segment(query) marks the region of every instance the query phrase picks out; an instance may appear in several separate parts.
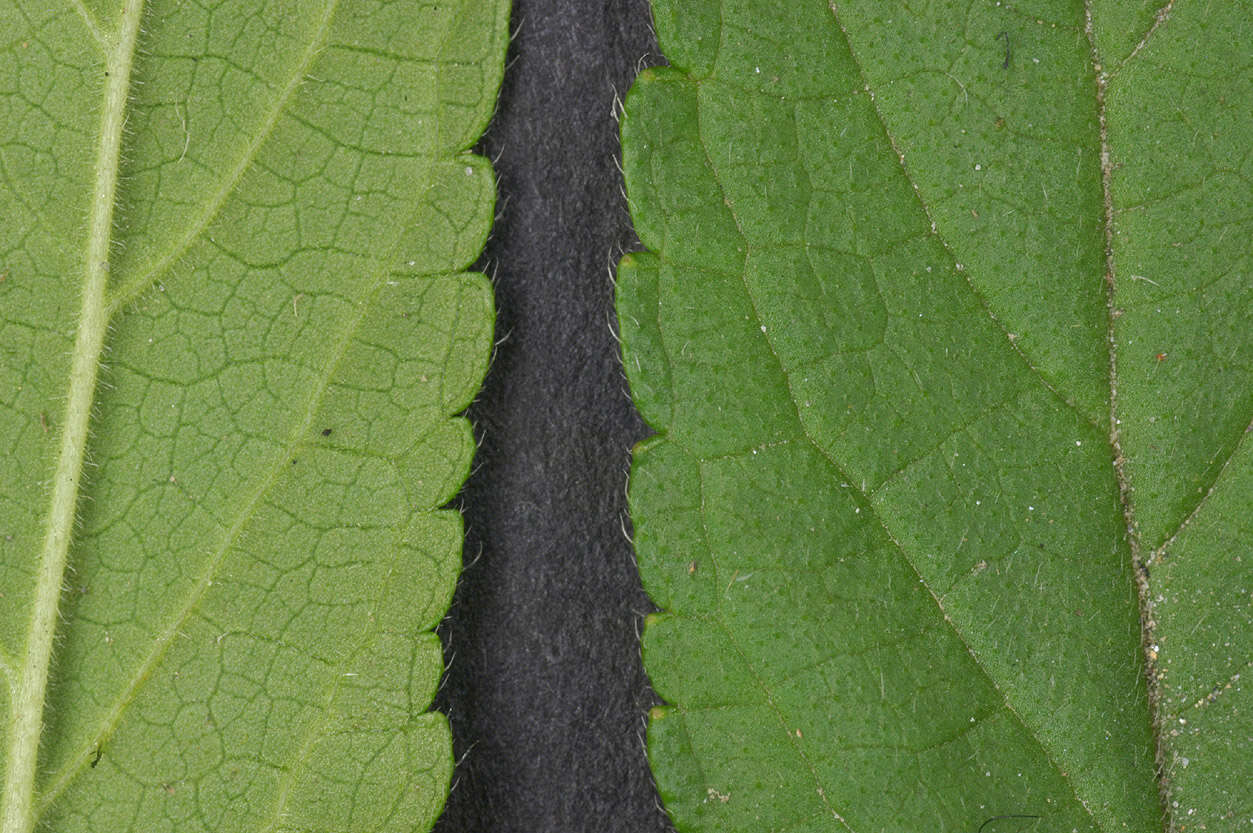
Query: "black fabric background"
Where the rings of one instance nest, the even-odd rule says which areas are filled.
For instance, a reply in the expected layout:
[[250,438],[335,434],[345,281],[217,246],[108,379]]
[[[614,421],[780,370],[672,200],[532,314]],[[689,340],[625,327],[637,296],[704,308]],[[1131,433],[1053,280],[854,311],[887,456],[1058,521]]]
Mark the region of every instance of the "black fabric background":
[[495,118],[478,150],[494,160],[498,178],[497,220],[479,268],[493,277],[497,309],[497,348],[484,388],[468,412],[480,441],[474,472],[459,498],[467,528],[464,571],[448,618],[440,629],[449,668],[436,705],[450,717],[458,762],[451,796],[436,833],[527,833],[585,831],[662,833],[673,829],[660,809],[643,749],[646,710],[656,702],[640,664],[638,633],[651,606],[642,590],[628,540],[625,490],[631,445],[648,434],[630,403],[613,334],[613,270],[620,254],[637,246],[621,191],[615,109],[640,67],[660,62],[646,0],[514,0],[509,61]]

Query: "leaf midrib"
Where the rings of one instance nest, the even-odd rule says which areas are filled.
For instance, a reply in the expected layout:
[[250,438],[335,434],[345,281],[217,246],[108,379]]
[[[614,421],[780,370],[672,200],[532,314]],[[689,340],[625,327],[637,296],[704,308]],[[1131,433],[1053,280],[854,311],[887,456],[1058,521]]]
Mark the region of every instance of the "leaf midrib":
[[[222,185],[176,243],[148,269],[109,293],[109,261],[130,86],[144,10],[142,0],[123,8],[117,40],[110,44],[89,12],[78,0],[73,5],[94,40],[102,46],[107,81],[91,204],[82,300],[72,358],[64,430],[56,469],[47,536],[41,557],[25,656],[16,673],[18,679],[9,724],[2,833],[29,833],[39,816],[72,781],[82,766],[70,766],[53,780],[52,787],[34,802],[38,747],[61,590],[75,518],[98,371],[110,320],[174,264],[214,219],[271,133],[324,43],[339,0],[330,0],[298,65],[253,138]],[[109,716],[104,732],[95,734],[93,743],[106,734],[162,656],[180,626],[206,592],[228,545],[222,546],[170,630],[159,639]],[[242,511],[226,540],[232,541],[282,466],[277,464]],[[340,350],[311,397],[307,423],[344,349]],[[359,314],[345,330],[341,348],[346,347],[362,318]],[[299,425],[281,458],[299,441]],[[72,759],[87,760],[90,750]]]
[[133,0],[122,8],[117,40],[104,51],[105,93],[90,204],[82,299],[75,343],[71,356],[70,382],[43,547],[37,564],[37,581],[15,696],[10,706],[3,801],[2,833],[30,833],[35,824],[34,789],[38,748],[43,729],[43,713],[63,580],[76,513],[97,376],[109,319],[106,298],[112,228],[130,81],[143,11],[143,0]]
[[[1113,166],[1107,118],[1107,97],[1111,76],[1103,67],[1096,40],[1092,0],[1084,0],[1084,32],[1089,45],[1091,63],[1095,78],[1095,99],[1099,130],[1102,203],[1103,258],[1107,312],[1108,374],[1109,384],[1109,441],[1114,454],[1114,470],[1136,585],[1150,729],[1154,746],[1154,780],[1158,789],[1162,830],[1173,830],[1173,807],[1168,794],[1160,703],[1161,694],[1156,671],[1156,658],[1151,648],[1155,641],[1152,596],[1145,567],[1147,558],[1137,525],[1131,485],[1127,477],[1120,436],[1118,368],[1116,269],[1114,229]],[[1169,0],[1155,15],[1154,22],[1119,68],[1125,68],[1165,20],[1174,1]]]

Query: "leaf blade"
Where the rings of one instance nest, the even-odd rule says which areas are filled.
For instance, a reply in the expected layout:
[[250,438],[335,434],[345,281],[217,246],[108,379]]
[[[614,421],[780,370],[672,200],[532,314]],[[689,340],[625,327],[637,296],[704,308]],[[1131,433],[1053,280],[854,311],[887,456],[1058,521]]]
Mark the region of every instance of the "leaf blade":
[[[1030,799],[1010,782],[982,789],[975,778],[900,805],[884,806],[875,765],[829,776],[830,811],[856,829],[967,829],[1033,801],[1048,829],[1151,829],[1165,823],[1154,775],[1154,742],[1131,546],[1109,432],[1113,376],[1107,344],[1121,322],[1105,292],[1104,119],[1127,116],[1103,109],[1099,48],[1136,50],[1111,28],[1092,30],[1087,10],[1038,3],[1029,16],[1010,9],[908,8],[881,4],[717,4],[664,2],[654,15],[674,70],[643,73],[628,101],[622,144],[633,217],[648,253],[624,258],[618,289],[625,364],[640,410],[661,436],[637,450],[631,500],[644,586],[670,616],[776,642],[754,662],[771,670],[847,640],[863,610],[805,597],[804,578],[768,585],[758,595],[727,613],[729,594],[767,563],[802,572],[800,550],[869,556],[876,547],[829,540],[800,511],[808,488],[862,516],[929,592],[933,608],[1023,729],[1017,742],[1042,754]],[[678,823],[736,830],[771,790],[750,785],[808,769],[795,749],[781,758],[736,742],[732,726],[695,740],[689,715],[719,698],[702,686],[726,676],[664,616],[645,635],[646,664],[661,695],[675,703],[653,721],[653,766]],[[860,705],[795,703],[795,716],[826,714],[840,723],[884,720],[871,684],[849,673],[841,684],[863,695]],[[739,477],[739,498],[712,499],[707,470],[730,460],[761,471]],[[762,749],[802,746],[785,736],[803,720],[778,720],[765,696],[759,712],[735,725],[777,722],[785,738],[759,742]],[[766,463],[765,457],[809,445],[832,466]],[[709,773],[743,767],[738,811],[733,790]],[[654,480],[649,461],[678,454],[688,459]],[[1242,432],[1250,412],[1239,395],[1225,415]],[[808,618],[841,623],[802,639],[779,625],[805,631]],[[1009,805],[980,814],[969,797],[990,795]],[[761,817],[757,825],[810,824],[801,818]],[[1152,28],[1154,15],[1142,8],[1125,12]],[[797,525],[757,517],[768,506]],[[688,769],[663,759],[668,748],[689,761]],[[1237,371],[1225,383],[1245,392],[1248,381]],[[819,680],[807,690],[833,700]],[[930,778],[958,777],[940,766]],[[1078,820],[1060,817],[1069,801]]]
[[1244,679],[1253,660],[1247,637],[1253,630],[1253,599],[1247,592],[1247,519],[1251,513],[1248,432],[1253,416],[1253,374],[1249,368],[1250,253],[1238,239],[1250,225],[1246,146],[1253,131],[1248,114],[1229,104],[1251,93],[1247,56],[1230,39],[1249,37],[1248,3],[1204,10],[1167,2],[1128,60],[1110,70],[1108,84],[1110,142],[1115,151],[1111,173],[1114,262],[1123,279],[1115,283],[1115,337],[1120,345],[1118,382],[1121,464],[1145,570],[1147,638],[1155,681],[1163,776],[1178,825],[1238,830],[1253,824],[1253,800],[1241,784],[1253,763],[1246,740],[1253,731]]
[[[73,591],[67,591],[34,802],[43,823],[59,829],[241,829],[426,829],[441,806],[452,766],[446,722],[426,713],[443,663],[431,631],[449,602],[460,550],[460,519],[439,508],[466,476],[473,442],[464,419],[449,417],[467,405],[485,370],[491,335],[491,292],[483,276],[458,275],[485,240],[494,191],[490,165],[463,152],[485,125],[503,65],[506,4],[380,4],[307,2],[297,14],[249,3],[216,10],[149,7],[136,87],[116,238],[133,244],[112,254],[107,386],[97,395],[89,497],[79,508]],[[72,165],[61,175],[6,181],[17,208],[7,214],[5,331],[55,332],[66,302],[40,303],[36,280],[74,290],[37,256],[82,245]],[[6,540],[5,654],[23,642],[17,552],[40,518],[26,505],[48,459],[43,400],[60,385],[56,348],[39,355],[29,337],[0,364],[25,401],[6,403],[5,433],[22,441],[5,472],[4,526],[27,531]],[[30,25],[12,50],[50,45],[80,57],[82,78],[93,77],[94,51],[62,36],[93,16],[80,6],[59,13],[9,5],[2,16]],[[63,94],[56,116],[89,123],[98,112]],[[8,77],[6,106],[23,107],[29,74]],[[83,146],[52,144],[72,163],[85,157]],[[224,66],[236,76],[211,95],[213,78]],[[55,212],[39,191],[70,195]],[[23,235],[57,242],[47,247],[20,246]],[[93,100],[91,84],[66,88]],[[12,139],[5,148],[20,155],[27,143]]]

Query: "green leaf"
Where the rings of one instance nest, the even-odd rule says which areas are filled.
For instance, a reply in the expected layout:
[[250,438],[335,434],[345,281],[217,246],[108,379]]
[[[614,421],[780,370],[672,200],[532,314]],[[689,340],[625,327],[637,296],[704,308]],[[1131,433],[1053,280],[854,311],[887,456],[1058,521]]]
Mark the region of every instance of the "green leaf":
[[459,565],[461,518],[442,506],[466,476],[474,443],[466,420],[450,416],[469,403],[486,368],[492,321],[491,291],[482,275],[456,274],[480,251],[491,219],[495,185],[488,161],[465,153],[486,124],[503,68],[507,10],[504,0],[428,3],[374,0],[195,3],[92,0],[51,4],[10,0],[0,3],[0,190],[0,669],[4,676],[3,833],[31,831],[409,831],[430,826],[443,803],[452,767],[447,721],[428,710],[443,664],[434,628],[448,605]]
[[652,713],[648,749],[663,798],[680,830],[1057,831],[1247,830],[1253,823],[1252,590],[1248,544],[1253,491],[1250,277],[1251,7],[1247,2],[1206,4],[1125,2],[931,3],[740,0],[655,0],[654,16],[671,68],[643,72],[627,100],[622,147],[632,214],[647,252],[624,257],[617,286],[625,364],[637,404],[658,435],[638,447],[630,485],[636,544],[645,586],[661,609],[644,632],[645,665],[665,705]]

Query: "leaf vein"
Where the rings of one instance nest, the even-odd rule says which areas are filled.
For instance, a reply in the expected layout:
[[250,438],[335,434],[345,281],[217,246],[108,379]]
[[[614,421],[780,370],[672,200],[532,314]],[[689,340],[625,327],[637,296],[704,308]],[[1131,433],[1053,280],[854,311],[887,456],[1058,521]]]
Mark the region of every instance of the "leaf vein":
[[238,185],[265,143],[276,128],[285,109],[304,80],[315,59],[325,43],[339,0],[327,0],[316,34],[310,41],[286,86],[275,98],[274,106],[270,110],[253,140],[246,148],[218,191],[211,196],[200,216],[190,223],[184,235],[171,246],[165,254],[156,257],[152,265],[118,287],[109,303],[109,316],[134,301],[145,291],[159,280],[191,247],[214,220]]
[[[40,816],[72,782],[90,756],[90,750],[103,743],[119,723],[126,708],[155,671],[184,624],[188,621],[211,587],[225,559],[272,488],[278,484],[288,467],[292,452],[300,446],[309,433],[319,403],[364,318],[370,303],[368,299],[359,305],[356,316],[347,323],[335,348],[330,351],[320,379],[309,389],[308,404],[302,418],[296,422],[281,449],[275,452],[270,467],[263,471],[217,547],[207,560],[207,565],[168,627],[154,639],[152,646],[127,685],[120,693],[98,729],[87,737],[81,751],[67,759],[78,763],[67,765],[49,781],[51,785],[40,797],[38,811]],[[381,280],[376,283],[374,293],[383,285]]]

